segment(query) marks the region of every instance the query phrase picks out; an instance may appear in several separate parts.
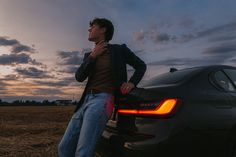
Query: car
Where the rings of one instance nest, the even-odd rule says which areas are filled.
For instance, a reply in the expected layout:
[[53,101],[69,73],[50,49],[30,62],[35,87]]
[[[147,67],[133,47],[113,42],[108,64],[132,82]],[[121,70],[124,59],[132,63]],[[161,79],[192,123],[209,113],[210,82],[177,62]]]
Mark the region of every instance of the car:
[[171,67],[170,71],[155,77],[142,85],[134,89],[128,94],[123,96],[119,99],[119,103],[113,113],[112,117],[108,122],[96,149],[96,157],[166,157],[170,156],[191,157],[197,156],[198,157],[236,157],[236,67],[225,65],[209,65],[183,69],[179,70]]

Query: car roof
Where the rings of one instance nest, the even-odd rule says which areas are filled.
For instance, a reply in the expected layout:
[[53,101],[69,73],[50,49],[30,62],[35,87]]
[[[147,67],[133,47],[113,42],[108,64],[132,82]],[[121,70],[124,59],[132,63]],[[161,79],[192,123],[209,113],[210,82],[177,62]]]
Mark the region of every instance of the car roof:
[[[167,86],[173,85],[175,84],[176,86],[176,83],[180,85],[181,84],[189,80],[191,77],[204,71],[209,72],[218,70],[226,68],[232,68],[236,69],[236,67],[231,66],[227,65],[207,65],[205,66],[197,66],[189,68],[179,69],[181,70],[175,70],[171,72],[169,71],[164,73],[160,75],[158,75],[152,78],[150,81],[153,79],[154,80],[155,78],[169,73],[169,74],[173,73],[173,74],[187,70],[191,70],[192,71],[188,77],[184,77],[186,78],[182,81],[178,81],[175,83],[169,83],[165,84],[153,85],[153,88],[155,86],[164,86],[162,85]],[[145,87],[149,86],[151,87],[152,85],[148,85],[147,81],[146,83],[141,84],[141,87]]]

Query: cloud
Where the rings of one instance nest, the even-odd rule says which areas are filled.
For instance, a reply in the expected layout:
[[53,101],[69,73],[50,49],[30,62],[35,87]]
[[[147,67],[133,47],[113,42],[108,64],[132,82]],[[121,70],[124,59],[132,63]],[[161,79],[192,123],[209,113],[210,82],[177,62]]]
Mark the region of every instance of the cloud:
[[[35,80],[34,83],[37,84],[44,86],[55,87],[63,87],[63,86],[67,87],[71,85],[78,85],[75,79],[75,77],[64,77],[66,78],[62,78],[58,81],[47,81]],[[79,85],[84,86],[85,84],[85,82],[81,83],[79,83]]]
[[236,64],[236,58],[234,58],[229,61],[231,62],[235,62]]
[[236,31],[236,22],[232,22],[230,23],[218,26],[215,26],[215,27],[204,30],[197,33],[197,37],[202,37],[209,36],[221,33],[230,33]]
[[236,36],[231,34],[235,34],[236,32],[236,22],[233,21],[233,22],[208,28],[204,30],[200,31],[194,33],[194,32],[186,34],[182,34],[180,37],[179,35],[176,41],[187,42],[191,41],[192,40],[207,37],[211,39],[209,40],[213,42],[222,41],[227,41],[236,39]]
[[176,37],[171,35],[167,33],[161,33],[156,30],[150,30],[146,31],[140,30],[142,31],[135,32],[133,33],[133,37],[134,41],[144,41],[146,38],[146,40],[150,40],[154,42],[155,43],[165,43],[171,41],[175,41]]
[[25,64],[38,65],[42,65],[42,63],[40,63],[33,59],[27,54],[23,53],[19,53],[21,54],[6,54],[0,55],[0,65],[5,65],[20,64]]
[[10,75],[6,75],[4,78],[4,79],[9,81],[14,80],[16,80],[20,77],[14,74],[8,74]]
[[7,37],[0,37],[0,46],[9,46],[14,45],[19,43],[16,39],[12,39],[8,40]]
[[0,82],[1,80],[4,81],[15,81],[19,79],[19,76],[14,74],[8,74],[10,75],[5,75],[4,78],[0,78]]
[[158,61],[151,62],[147,64],[149,65],[160,66],[188,66],[194,64],[194,62],[198,62],[197,61],[190,58],[171,58],[167,59]]
[[163,42],[167,42],[171,40],[172,39],[174,38],[170,37],[172,36],[166,33],[161,33],[159,34],[154,35],[156,36],[151,36],[151,37],[155,43]]
[[[133,33],[133,37],[134,41],[144,41],[149,40],[155,43],[177,42],[188,42],[197,39],[206,37],[210,38],[210,41],[227,41],[236,39],[236,35],[232,35],[232,34],[236,34],[236,22],[233,21],[233,22],[221,25],[216,26],[199,31],[195,32],[193,30],[187,33],[177,34],[179,35],[172,34],[165,32],[159,32],[161,31],[156,29],[158,28],[151,28],[147,30],[143,30],[137,31]],[[180,27],[189,28],[194,28],[194,22],[191,20],[184,20],[186,21],[181,21],[179,24]]]
[[68,65],[68,66],[61,68],[63,69],[58,70],[58,72],[63,73],[75,74],[75,73],[79,66],[77,65]]
[[214,47],[210,47],[206,49],[202,52],[203,54],[216,55],[220,54],[223,55],[228,55],[231,54],[231,56],[233,56],[233,54],[230,53],[233,53],[233,51],[236,55],[236,45],[226,44],[225,44],[218,46]]
[[222,36],[214,37],[210,38],[209,41],[214,42],[227,41],[235,40],[236,38],[236,36],[228,35],[227,36],[223,35]]
[[0,37],[0,46],[10,46],[12,47],[11,52],[14,53],[26,52],[31,53],[35,53],[35,49],[26,45],[21,44],[18,40],[14,39],[8,39],[8,37]]
[[58,71],[60,73],[65,73],[74,74],[81,63],[83,62],[84,54],[85,53],[90,51],[90,49],[84,49],[80,52],[81,51],[58,51],[57,54],[59,58],[58,66],[60,67]]
[[33,91],[33,94],[36,95],[41,95],[42,96],[43,95],[47,96],[58,95],[63,94],[65,93],[58,89],[43,88],[42,88],[41,89],[37,89]]
[[78,65],[82,63],[83,59],[83,58],[82,54],[78,51],[73,51],[69,52],[68,50],[68,52],[64,51],[58,51],[58,53],[57,53],[62,62],[59,64],[66,65]]
[[147,64],[153,66],[163,66],[174,67],[178,66],[189,67],[197,66],[210,65],[223,64],[229,61],[227,60],[232,57],[230,56],[226,56],[224,57],[217,55],[213,56],[207,56],[200,58],[168,58],[163,60],[151,62]]
[[16,53],[25,52],[35,53],[35,49],[32,48],[28,46],[19,44],[14,44],[16,45],[13,45],[12,49],[12,53]]
[[1,90],[5,90],[5,86],[9,85],[5,82],[4,83],[4,79],[0,79],[0,83],[1,89],[0,87]]
[[164,66],[194,66],[205,65],[222,64],[227,63],[233,59],[236,55],[236,46],[232,43],[233,44],[229,43],[227,44],[223,44],[219,46],[218,45],[216,46],[209,47],[203,50],[200,57],[196,58],[168,58],[163,60],[151,62],[147,64],[149,65]]
[[0,65],[10,65],[23,64],[38,65],[42,65],[42,63],[38,62],[34,59],[32,59],[30,55],[33,53],[35,53],[35,49],[29,46],[21,44],[18,40],[14,39],[10,39],[7,37],[0,37],[0,46],[9,46],[11,47],[11,51],[10,54],[4,54],[0,55]]
[[48,72],[41,70],[38,69],[34,67],[30,67],[26,68],[16,68],[15,71],[16,72],[24,78],[50,78],[53,76],[48,75]]

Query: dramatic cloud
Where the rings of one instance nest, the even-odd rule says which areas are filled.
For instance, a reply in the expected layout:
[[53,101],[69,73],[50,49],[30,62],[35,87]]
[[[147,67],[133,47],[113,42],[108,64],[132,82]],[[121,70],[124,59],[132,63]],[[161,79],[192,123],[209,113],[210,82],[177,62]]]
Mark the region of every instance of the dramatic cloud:
[[74,74],[79,66],[83,61],[84,54],[85,52],[89,52],[91,50],[89,49],[83,49],[81,52],[77,51],[58,51],[57,54],[59,58],[59,62],[58,65],[59,68],[58,72],[61,73],[68,73],[73,75],[74,77]]
[[236,55],[236,47],[235,43],[234,45],[226,44],[224,44],[219,46],[207,48],[204,52],[203,50],[203,54],[209,54],[213,55],[218,54],[216,55],[220,54],[223,55],[227,55],[231,54],[232,57],[235,53]]
[[31,53],[35,53],[35,49],[33,49],[33,48],[26,45],[21,44],[20,42],[15,39],[8,39],[8,37],[0,37],[0,46],[11,46],[12,48],[11,52],[14,53],[26,52]]
[[[30,0],[4,1],[0,1],[0,29],[2,33],[0,36],[0,66],[2,66],[0,80],[1,89],[6,88],[6,93],[0,95],[2,100],[4,96],[19,99],[46,99],[54,99],[55,97],[70,98],[74,93],[81,94],[83,85],[77,82],[74,77],[75,72],[82,62],[83,56],[82,48],[92,47],[93,43],[88,40],[88,33],[89,21],[95,17],[105,17],[111,20],[115,27],[115,32],[113,40],[111,42],[115,44],[121,44],[125,43],[150,66],[146,75],[157,74],[166,68],[172,66],[177,66],[177,68],[214,64],[227,64],[236,65],[235,47],[236,37],[236,17],[235,0],[230,0],[226,2],[220,0],[214,1],[191,1],[181,0],[175,1],[163,0],[139,1],[130,0],[126,1],[106,0],[102,3],[95,0],[88,1],[84,0],[80,1],[50,0],[34,1]],[[48,89],[50,90],[59,89],[64,93],[47,96],[48,95],[36,96],[43,92],[47,93]],[[128,73],[132,75],[133,69],[128,67]],[[2,85],[7,82],[10,85]],[[44,69],[43,65],[47,65]],[[12,75],[4,76],[8,74]],[[37,89],[34,94],[32,94]]]
[[50,78],[53,76],[48,75],[48,72],[41,70],[38,69],[34,67],[30,67],[28,68],[16,68],[15,71],[16,72],[20,75],[25,78]]
[[7,37],[0,37],[0,46],[9,46],[14,45],[19,43],[16,39],[12,39],[8,40]]
[[[201,38],[206,37],[210,38],[210,41],[225,41],[232,40],[236,39],[236,35],[232,35],[232,34],[236,34],[236,22],[233,21],[233,22],[226,24],[209,28],[206,29],[201,31],[195,32],[193,30],[189,33],[190,32],[187,33],[183,32],[183,33],[178,35],[170,34],[166,32],[161,32],[157,29],[150,28],[149,30],[143,31],[145,30],[138,31],[133,33],[133,39],[136,41],[140,41],[149,40],[155,43],[164,43],[172,41],[173,42],[188,42],[192,40]],[[187,21],[182,21],[178,26],[183,27],[179,29],[182,29],[186,27],[193,28],[193,21],[189,20],[185,20]]]
[[7,65],[22,64],[40,65],[42,65],[42,63],[40,63],[33,59],[27,54],[23,53],[19,53],[21,54],[6,54],[0,55],[0,65]]
[[228,61],[232,61],[231,57],[232,58],[236,56],[236,45],[232,44],[221,44],[223,45],[209,47],[209,48],[204,49],[202,53],[201,52],[202,56],[201,58],[169,58],[165,60],[150,62],[149,65],[169,66],[190,66],[207,65],[218,64],[222,64]]
[[66,51],[59,51],[58,54],[59,58],[63,61],[59,64],[68,65],[78,65],[82,63],[83,58],[82,54],[78,51],[64,52]]
[[16,44],[17,45],[13,45],[12,49],[12,53],[16,53],[25,52],[35,53],[35,50],[32,48],[28,46],[24,45]]
[[0,48],[1,46],[5,47],[7,46],[11,47],[11,49],[10,54],[4,54],[0,55],[0,65],[14,65],[12,66],[19,64],[23,64],[38,65],[42,65],[42,63],[38,62],[34,59],[31,58],[31,54],[34,53],[35,53],[35,49],[29,46],[21,44],[18,40],[14,39],[8,39],[8,37],[0,37]]

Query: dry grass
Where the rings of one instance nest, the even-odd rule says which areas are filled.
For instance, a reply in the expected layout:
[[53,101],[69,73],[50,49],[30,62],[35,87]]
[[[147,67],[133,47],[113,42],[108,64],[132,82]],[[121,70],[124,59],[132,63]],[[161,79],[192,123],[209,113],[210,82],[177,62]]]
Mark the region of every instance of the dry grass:
[[32,106],[28,107],[24,106],[15,107],[0,107],[0,156],[3,157],[57,157],[57,146],[73,113],[75,106]]

